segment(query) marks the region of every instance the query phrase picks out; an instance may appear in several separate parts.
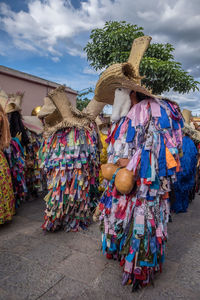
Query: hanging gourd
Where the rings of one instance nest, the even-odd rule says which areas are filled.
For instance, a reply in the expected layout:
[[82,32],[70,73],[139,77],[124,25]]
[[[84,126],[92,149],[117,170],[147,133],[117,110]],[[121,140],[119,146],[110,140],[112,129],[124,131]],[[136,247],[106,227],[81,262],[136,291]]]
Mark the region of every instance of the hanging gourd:
[[132,171],[127,170],[126,168],[121,168],[117,173],[115,179],[115,184],[117,191],[118,191],[122,194],[129,194],[132,190],[134,186],[135,182],[135,177]]

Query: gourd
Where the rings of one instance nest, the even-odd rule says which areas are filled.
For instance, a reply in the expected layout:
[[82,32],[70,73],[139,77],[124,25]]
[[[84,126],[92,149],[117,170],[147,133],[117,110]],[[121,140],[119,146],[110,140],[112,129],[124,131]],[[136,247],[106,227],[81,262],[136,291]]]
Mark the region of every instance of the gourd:
[[126,168],[121,168],[117,173],[115,179],[115,186],[117,190],[118,191],[122,194],[129,194],[132,190],[134,186],[135,182],[135,177],[132,171],[127,170]]
[[[122,169],[119,169],[115,177],[115,186],[117,190],[118,191],[122,194],[129,194],[133,188],[135,183],[135,177],[132,171],[130,171],[125,168],[120,168]],[[101,166],[102,174],[103,178],[104,178],[110,181],[115,173],[119,167],[117,165],[110,163],[106,163],[108,164],[104,164]]]
[[102,174],[103,178],[104,178],[110,181],[112,178],[114,174],[119,167],[117,165],[110,163],[106,163],[108,164],[103,164],[101,167]]

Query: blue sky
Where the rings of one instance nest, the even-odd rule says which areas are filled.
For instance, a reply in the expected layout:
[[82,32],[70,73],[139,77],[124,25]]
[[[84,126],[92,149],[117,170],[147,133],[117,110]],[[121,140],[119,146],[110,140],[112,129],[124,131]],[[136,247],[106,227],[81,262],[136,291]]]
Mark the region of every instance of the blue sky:
[[[80,90],[92,86],[94,87],[99,75],[89,66],[83,48],[88,42],[90,33],[93,28],[102,27],[107,20],[125,20],[131,23],[144,27],[144,33],[153,36],[153,42],[172,43],[175,47],[175,56],[177,60],[183,64],[184,69],[188,71],[198,80],[200,80],[200,42],[198,37],[200,30],[200,7],[199,0],[164,0],[133,0],[91,0],[85,1],[73,0],[0,0],[0,64],[50,80],[67,85],[76,90]],[[182,107],[189,108],[195,113],[200,113],[200,109],[199,92],[182,95],[170,93],[170,97],[179,102]]]

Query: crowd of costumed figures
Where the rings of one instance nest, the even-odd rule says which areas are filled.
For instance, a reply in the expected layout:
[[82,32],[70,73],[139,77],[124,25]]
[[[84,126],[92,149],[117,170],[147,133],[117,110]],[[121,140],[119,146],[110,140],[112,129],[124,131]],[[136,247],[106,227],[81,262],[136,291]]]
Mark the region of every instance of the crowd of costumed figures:
[[[200,135],[198,124],[192,124],[190,111],[184,110],[182,114],[177,103],[163,97],[154,95],[142,85],[139,70],[140,62],[151,41],[151,37],[145,36],[134,40],[128,61],[123,63],[110,65],[100,76],[95,89],[94,97],[82,112],[71,105],[63,86],[52,91],[45,97],[43,106],[34,110],[32,116],[22,116],[21,111],[22,93],[8,95],[1,89],[0,94],[0,177],[0,225],[11,220],[23,201],[29,201],[45,194],[46,205],[42,227],[44,231],[54,232],[58,230],[77,231],[86,229],[93,220],[100,223],[102,251],[107,258],[119,261],[123,269],[122,283],[132,285],[132,291],[137,290],[153,282],[155,274],[161,272],[165,256],[166,242],[168,238],[167,231],[167,224],[173,213],[186,212],[189,204],[199,190],[199,163]],[[112,118],[103,116],[103,107],[108,104],[112,105]]]

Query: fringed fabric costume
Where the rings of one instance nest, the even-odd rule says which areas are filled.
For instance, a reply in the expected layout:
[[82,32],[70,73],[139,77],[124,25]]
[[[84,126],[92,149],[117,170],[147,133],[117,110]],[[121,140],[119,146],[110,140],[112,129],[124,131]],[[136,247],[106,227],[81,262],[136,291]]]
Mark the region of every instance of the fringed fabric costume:
[[146,285],[152,281],[155,272],[159,271],[161,272],[165,254],[165,244],[167,240],[167,224],[169,216],[169,203],[170,180],[175,181],[177,172],[180,166],[179,153],[182,146],[182,135],[181,128],[183,125],[182,117],[178,110],[176,105],[166,101],[154,99],[146,99],[133,106],[126,117],[123,117],[119,122],[112,124],[111,133],[109,138],[108,157],[108,162],[115,164],[120,158],[129,158],[129,163],[127,169],[134,173],[136,180],[133,190],[127,195],[121,194],[117,191],[114,181],[116,173],[113,175],[113,179],[107,183],[107,187],[100,201],[99,207],[101,211],[100,219],[101,221],[102,243],[103,253],[106,253],[108,258],[120,259],[120,264],[124,270],[122,281],[124,285],[128,283],[133,285],[133,290]]
[[186,136],[183,139],[183,145],[182,149],[183,151],[183,155],[180,160],[181,164],[181,170],[182,171],[177,174],[177,180],[174,184],[175,196],[175,201],[172,206],[171,209],[177,213],[182,212],[186,212],[188,207],[189,201],[189,197],[190,193],[194,187],[195,185],[195,181],[197,162],[197,149],[194,143],[190,137]]
[[18,207],[23,200],[24,202],[27,192],[27,188],[25,178],[25,154],[20,142],[18,138],[12,138],[11,141],[10,145],[5,151],[6,156],[11,170],[11,174],[12,178],[14,192],[15,198],[15,206]]
[[11,220],[15,212],[15,200],[14,196],[11,176],[9,167],[5,156],[3,152],[3,150],[9,146],[11,138],[9,129],[9,125],[7,117],[1,105],[0,106],[0,225],[1,225]]
[[0,149],[0,225],[5,223],[6,222],[11,220],[15,212],[15,200],[14,196],[12,183],[10,171],[7,161],[3,152]]
[[[10,110],[8,113],[8,117],[10,125],[10,130],[12,138],[11,140],[10,147],[6,150],[6,154],[11,171],[12,178],[16,204],[16,207],[19,207],[20,203],[25,200],[27,193],[27,189],[25,177],[25,172],[26,168],[25,159],[26,151],[29,141],[25,128],[23,124],[21,114],[19,110],[15,111],[16,108],[14,107],[14,111]],[[18,137],[19,134],[19,139]]]
[[43,139],[42,134],[38,135],[30,130],[26,130],[30,142],[27,147],[26,160],[26,170],[25,174],[28,193],[31,196],[37,196],[39,191],[40,192],[44,190],[45,190],[46,184],[46,180],[42,170],[41,170],[39,166],[38,155],[39,150],[41,146],[42,142]]
[[41,161],[41,166],[46,173],[47,177],[48,193],[45,198],[46,204],[45,217],[45,221],[43,225],[43,230],[52,231],[62,228],[66,231],[84,229],[90,222],[91,214],[96,206],[98,191],[98,187],[97,183],[99,172],[99,162],[98,137],[94,125],[91,123],[90,131],[83,129],[78,129],[74,127],[60,130],[53,134],[49,138],[45,139],[40,149],[40,153],[39,157]]
[[[107,149],[108,145],[106,141],[107,137],[107,134],[104,133],[100,131],[100,137],[102,145],[102,149],[100,155],[100,161],[101,165],[107,163]],[[100,169],[99,178],[99,189],[100,191],[104,191],[103,180],[105,178],[103,178],[101,170]]]

